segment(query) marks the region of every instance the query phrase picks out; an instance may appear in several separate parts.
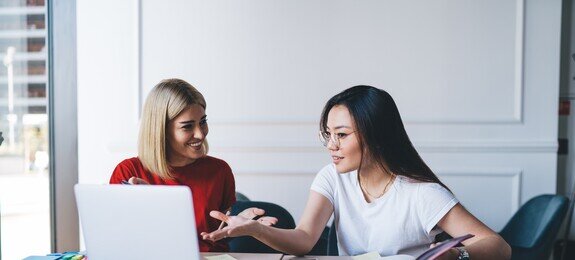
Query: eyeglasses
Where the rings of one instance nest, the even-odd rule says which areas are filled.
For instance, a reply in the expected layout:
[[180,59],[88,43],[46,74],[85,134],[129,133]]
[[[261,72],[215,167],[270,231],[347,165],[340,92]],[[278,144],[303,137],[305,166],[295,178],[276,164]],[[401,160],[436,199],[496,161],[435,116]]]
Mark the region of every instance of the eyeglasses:
[[336,148],[339,148],[341,143],[340,142],[340,138],[344,138],[351,134],[355,133],[357,131],[355,131],[348,133],[340,133],[332,134],[328,132],[319,131],[318,134],[319,139],[323,146],[327,147],[329,143],[330,140]]

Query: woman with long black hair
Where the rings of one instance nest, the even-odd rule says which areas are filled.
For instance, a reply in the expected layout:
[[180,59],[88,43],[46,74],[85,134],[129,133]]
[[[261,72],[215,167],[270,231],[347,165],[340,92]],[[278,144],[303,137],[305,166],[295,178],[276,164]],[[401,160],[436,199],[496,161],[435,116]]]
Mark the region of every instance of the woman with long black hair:
[[340,255],[357,255],[375,251],[382,256],[400,254],[419,255],[431,246],[437,234],[443,231],[454,237],[472,233],[474,237],[463,242],[464,247],[451,249],[441,256],[442,259],[509,259],[511,254],[510,246],[497,234],[468,212],[423,161],[409,140],[395,102],[387,92],[370,86],[355,86],[336,95],[327,102],[321,116],[319,137],[328,150],[334,162],[326,166],[318,173],[311,187],[310,195],[301,220],[295,229],[287,230],[261,225],[254,221],[236,216],[228,216],[215,210],[209,215],[228,223],[227,228],[210,233],[201,233],[204,239],[217,240],[230,236],[252,236],[279,251],[297,255],[302,255],[310,251],[318,238],[333,212]]

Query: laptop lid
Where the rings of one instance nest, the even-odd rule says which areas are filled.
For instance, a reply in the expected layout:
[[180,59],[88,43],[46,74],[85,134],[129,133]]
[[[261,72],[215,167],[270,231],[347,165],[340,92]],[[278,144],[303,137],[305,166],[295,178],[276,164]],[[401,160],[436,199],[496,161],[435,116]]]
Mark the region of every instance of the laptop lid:
[[137,185],[108,185],[76,184],[74,188],[87,254],[90,260],[117,259],[200,259],[197,233],[190,188],[183,186]]

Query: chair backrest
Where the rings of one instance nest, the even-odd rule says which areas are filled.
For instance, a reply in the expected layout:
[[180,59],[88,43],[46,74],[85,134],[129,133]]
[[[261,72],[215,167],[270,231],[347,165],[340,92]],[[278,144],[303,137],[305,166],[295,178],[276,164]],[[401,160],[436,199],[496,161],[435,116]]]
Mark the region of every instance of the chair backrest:
[[339,255],[338,249],[337,238],[337,234],[336,227],[335,223],[333,223],[330,228],[329,231],[328,236],[327,255],[331,256],[335,256]]
[[242,193],[238,192],[235,193],[236,197],[236,201],[250,201],[250,200],[247,196]]
[[520,208],[513,216],[500,233],[500,234],[510,245],[513,249],[514,253],[519,251],[524,252],[536,259],[548,259],[550,255],[553,243],[567,211],[568,205],[568,199],[560,195],[541,195],[531,199]]
[[328,254],[328,236],[330,228],[329,226],[326,226],[322,232],[318,240],[312,249],[305,255],[323,256],[327,256]]
[[[265,215],[275,217],[279,220],[274,226],[278,228],[287,229],[295,229],[295,224],[294,219],[288,211],[282,207],[274,203],[255,201],[237,201],[232,207],[231,214],[236,215],[245,209],[255,207],[265,210]],[[231,252],[250,253],[280,253],[257,240],[248,236],[238,237],[230,239],[228,243]]]

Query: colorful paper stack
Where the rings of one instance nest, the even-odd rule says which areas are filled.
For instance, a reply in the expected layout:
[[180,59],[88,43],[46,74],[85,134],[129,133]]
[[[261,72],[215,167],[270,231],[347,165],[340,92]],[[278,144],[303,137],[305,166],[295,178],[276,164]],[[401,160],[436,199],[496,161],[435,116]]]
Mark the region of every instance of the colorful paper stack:
[[86,260],[88,259],[84,252],[66,252],[62,253],[55,253],[49,254],[45,256],[30,256],[23,259],[24,260]]

